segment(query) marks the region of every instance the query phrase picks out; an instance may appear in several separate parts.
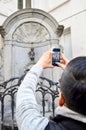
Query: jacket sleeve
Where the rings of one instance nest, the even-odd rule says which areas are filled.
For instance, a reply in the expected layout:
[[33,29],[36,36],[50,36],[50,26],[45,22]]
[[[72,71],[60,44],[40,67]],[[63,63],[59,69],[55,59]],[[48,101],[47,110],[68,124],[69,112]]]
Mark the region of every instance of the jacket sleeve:
[[16,106],[16,118],[19,130],[44,130],[47,125],[49,121],[47,118],[43,117],[40,113],[40,111],[38,107],[39,107],[36,100],[35,96],[35,92],[38,80],[41,73],[43,69],[42,68],[42,67],[36,65],[35,64],[27,74],[22,82],[22,83],[19,88],[17,93]]

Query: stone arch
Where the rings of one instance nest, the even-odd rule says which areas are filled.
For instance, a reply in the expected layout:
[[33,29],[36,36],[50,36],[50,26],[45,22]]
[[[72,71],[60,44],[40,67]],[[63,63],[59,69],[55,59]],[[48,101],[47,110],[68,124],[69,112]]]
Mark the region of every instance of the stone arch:
[[[25,69],[26,69],[28,65],[29,67],[36,62],[42,53],[44,51],[54,44],[55,46],[59,46],[59,39],[63,31],[63,26],[59,26],[58,22],[49,14],[39,9],[22,9],[24,10],[20,10],[14,13],[6,19],[6,20],[3,25],[4,30],[5,28],[4,47],[4,70],[5,80],[15,76],[21,76],[24,70]],[[31,48],[34,48],[35,50],[36,57],[34,63],[32,60],[31,62],[29,56],[28,58],[28,53],[29,53]],[[40,50],[42,51],[39,51],[39,48],[40,46]],[[19,59],[18,61],[18,57],[19,55]],[[38,32],[40,31],[41,33]],[[30,36],[31,33],[31,38]],[[21,57],[24,56],[23,58]],[[32,30],[31,28],[32,26]],[[33,32],[30,32],[31,31]],[[39,55],[38,53],[39,52]]]
[[[38,21],[36,21],[40,23],[41,21],[43,25],[43,21],[44,21],[49,24],[51,25],[51,29],[53,25],[53,29],[57,29],[59,25],[58,24],[57,22],[52,16],[45,12],[41,10],[37,9],[22,9],[24,10],[20,10],[14,13],[7,18],[3,25],[4,30],[5,28],[6,35],[8,35],[10,31],[11,33],[14,32],[15,28],[17,28],[20,24],[29,20],[29,21],[32,20],[32,21],[35,20],[33,21],[37,20],[38,17]],[[33,19],[34,20],[31,19],[32,17]],[[23,22],[21,21],[24,20]],[[16,27],[14,28],[11,27]]]

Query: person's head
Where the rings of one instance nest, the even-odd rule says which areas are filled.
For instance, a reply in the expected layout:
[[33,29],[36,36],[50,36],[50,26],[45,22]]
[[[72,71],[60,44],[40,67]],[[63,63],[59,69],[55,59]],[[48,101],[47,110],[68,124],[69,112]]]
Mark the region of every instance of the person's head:
[[59,97],[59,104],[61,105],[65,105],[72,110],[73,110],[84,115],[86,115],[86,56],[80,56],[82,57],[77,57],[70,61],[65,69],[63,73],[60,81],[61,89],[61,100]]

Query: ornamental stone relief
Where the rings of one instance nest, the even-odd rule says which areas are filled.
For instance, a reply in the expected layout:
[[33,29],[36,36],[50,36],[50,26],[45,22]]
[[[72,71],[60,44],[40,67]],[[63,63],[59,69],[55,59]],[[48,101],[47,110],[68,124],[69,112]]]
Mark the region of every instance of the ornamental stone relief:
[[[60,47],[59,43],[59,39],[62,34],[63,30],[63,26],[58,24],[58,22],[49,14],[41,10],[37,9],[22,9],[24,10],[18,11],[7,18],[8,19],[4,22],[3,27],[4,28],[6,33],[4,38],[5,38],[4,56],[5,58],[4,65],[5,79],[7,79],[11,77],[21,76],[27,68],[29,68],[38,61],[38,60],[43,53],[51,47],[53,46]],[[51,78],[53,77],[52,72],[47,73],[45,71],[43,75],[49,76],[49,78]],[[9,57],[7,55],[8,53]],[[8,61],[10,62],[7,62]]]

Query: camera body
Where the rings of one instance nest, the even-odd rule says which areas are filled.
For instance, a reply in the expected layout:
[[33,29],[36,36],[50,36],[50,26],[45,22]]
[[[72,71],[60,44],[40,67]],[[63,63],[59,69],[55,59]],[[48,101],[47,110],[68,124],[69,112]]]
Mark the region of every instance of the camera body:
[[55,63],[58,62],[60,62],[60,48],[54,48],[53,51],[54,53],[52,57],[52,65],[55,66],[59,66]]

